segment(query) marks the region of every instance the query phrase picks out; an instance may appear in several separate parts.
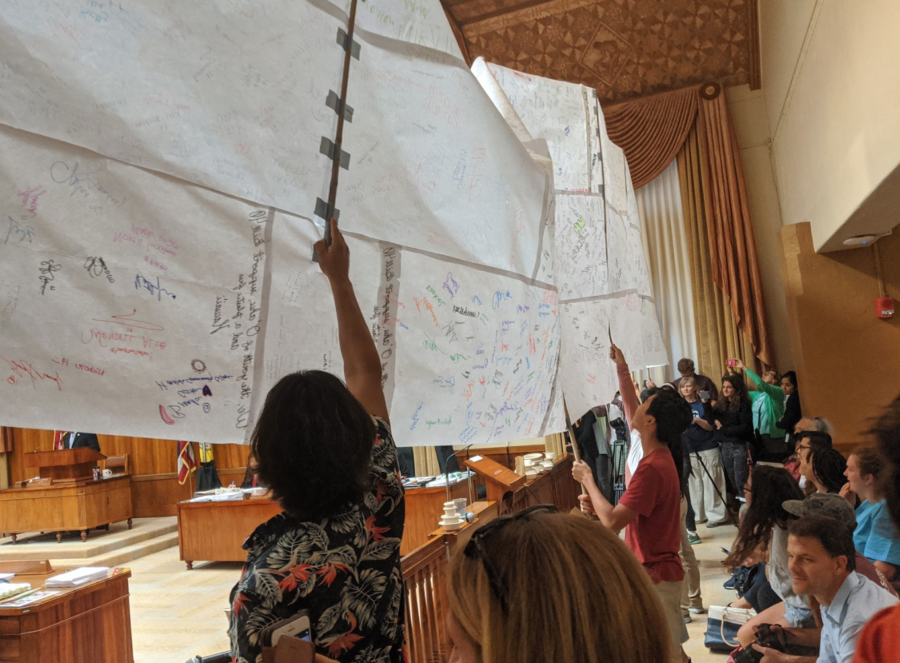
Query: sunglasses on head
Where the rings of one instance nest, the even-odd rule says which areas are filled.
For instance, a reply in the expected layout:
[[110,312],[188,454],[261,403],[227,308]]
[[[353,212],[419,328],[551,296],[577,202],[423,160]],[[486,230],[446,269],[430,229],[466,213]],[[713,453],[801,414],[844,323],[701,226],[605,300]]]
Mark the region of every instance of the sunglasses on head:
[[511,523],[528,519],[533,513],[558,513],[558,509],[553,505],[534,505],[516,513],[498,517],[484,525],[474,532],[463,552],[466,558],[473,560],[480,560],[485,570],[492,590],[500,602],[502,610],[506,614],[508,610],[508,589],[504,580],[488,555],[485,545],[485,541]]

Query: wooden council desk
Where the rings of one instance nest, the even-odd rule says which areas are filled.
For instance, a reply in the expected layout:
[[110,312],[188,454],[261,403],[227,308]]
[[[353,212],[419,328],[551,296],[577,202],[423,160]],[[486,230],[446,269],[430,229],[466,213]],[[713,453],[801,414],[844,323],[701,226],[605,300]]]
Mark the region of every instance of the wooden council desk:
[[246,538],[260,525],[282,512],[280,505],[268,499],[252,499],[240,501],[220,502],[181,502],[177,504],[177,511],[180,559],[186,563],[187,569],[191,571],[194,561],[244,562],[247,555],[242,546]]
[[57,540],[61,541],[63,532],[80,530],[83,542],[87,537],[87,530],[127,519],[129,530],[132,524],[131,486],[129,476],[118,476],[107,479],[79,481],[70,483],[22,488],[11,488],[0,491],[0,533],[9,534],[15,543],[18,534],[29,532],[57,532]]
[[[268,499],[251,499],[231,502],[179,502],[177,508],[180,558],[190,571],[195,561],[242,562],[247,558],[242,546],[244,541],[257,527],[282,511],[281,507]],[[403,556],[429,541],[429,535],[438,527],[447,493],[446,487],[430,488],[406,488],[405,493],[406,517],[400,552]],[[451,485],[451,498],[468,498],[468,481],[461,481]]]
[[[61,593],[43,601],[19,608],[5,608],[0,605],[0,662],[33,663],[84,663],[90,661],[117,663],[133,663],[133,652],[128,581],[130,570],[119,575],[93,582],[78,588],[60,589]],[[31,583],[32,587],[42,586],[47,579],[57,573],[46,575],[22,576],[21,580]]]

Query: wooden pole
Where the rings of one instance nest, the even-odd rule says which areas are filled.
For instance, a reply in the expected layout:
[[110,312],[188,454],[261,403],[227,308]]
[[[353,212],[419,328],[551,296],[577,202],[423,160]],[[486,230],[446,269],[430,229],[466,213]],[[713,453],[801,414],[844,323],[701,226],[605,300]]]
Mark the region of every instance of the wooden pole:
[[[571,443],[574,457],[576,461],[581,461],[580,453],[578,447],[573,428],[567,407],[565,397],[563,394],[563,401],[566,423],[567,429]],[[583,484],[581,484],[581,495],[587,495],[587,492]]]

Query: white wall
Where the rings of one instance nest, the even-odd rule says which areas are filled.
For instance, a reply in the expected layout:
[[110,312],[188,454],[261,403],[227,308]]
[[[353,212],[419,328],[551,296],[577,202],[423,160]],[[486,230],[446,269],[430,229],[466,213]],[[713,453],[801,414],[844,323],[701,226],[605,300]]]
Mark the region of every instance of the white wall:
[[886,232],[897,223],[897,218],[868,214],[851,218],[855,211],[900,163],[900,0],[761,0],[760,9],[762,76],[772,143],[772,153],[783,224],[810,221],[816,250],[840,249],[843,238],[864,232]]

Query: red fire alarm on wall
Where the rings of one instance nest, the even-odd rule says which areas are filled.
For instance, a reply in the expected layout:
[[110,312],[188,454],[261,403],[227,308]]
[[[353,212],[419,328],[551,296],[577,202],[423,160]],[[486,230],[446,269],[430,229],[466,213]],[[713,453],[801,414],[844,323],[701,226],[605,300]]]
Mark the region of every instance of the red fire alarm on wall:
[[875,299],[875,308],[877,317],[881,319],[888,319],[893,317],[894,313],[894,300],[889,297],[883,297]]

